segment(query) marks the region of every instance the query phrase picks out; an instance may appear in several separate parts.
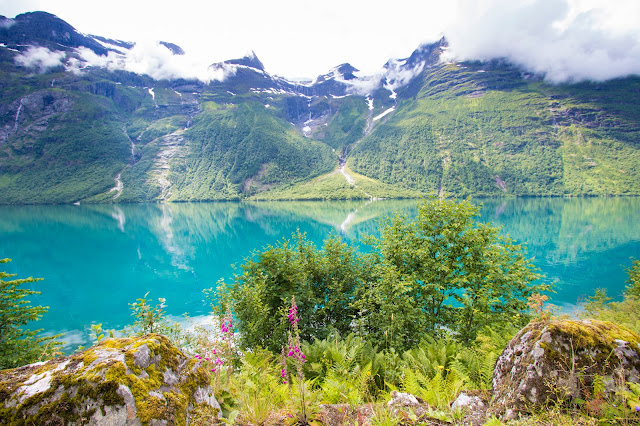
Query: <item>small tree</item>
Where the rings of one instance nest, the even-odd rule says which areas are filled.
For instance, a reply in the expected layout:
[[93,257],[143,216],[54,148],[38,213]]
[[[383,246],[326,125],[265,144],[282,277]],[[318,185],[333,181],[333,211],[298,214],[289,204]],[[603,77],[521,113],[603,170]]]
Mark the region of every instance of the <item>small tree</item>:
[[628,268],[627,271],[628,275],[627,286],[625,290],[625,296],[630,298],[633,297],[640,299],[640,260],[633,259],[631,268]]
[[[22,327],[32,321],[38,321],[49,307],[37,306],[31,306],[29,301],[25,299],[27,296],[39,294],[41,292],[20,288],[22,284],[35,282],[42,279],[33,277],[4,281],[5,278],[11,278],[16,275],[0,271],[0,369],[12,368],[31,363],[43,358],[57,354],[60,345],[55,339],[59,336],[41,337],[36,337],[41,330],[26,330]],[[0,263],[7,263],[12,259],[0,259]]]
[[401,214],[382,222],[380,238],[372,238],[371,242],[377,254],[377,279],[359,291],[359,304],[363,313],[365,330],[378,340],[398,349],[406,349],[418,343],[425,333],[433,336],[452,332],[462,342],[472,342],[485,324],[521,322],[527,310],[527,298],[546,289],[544,285],[533,284],[540,276],[529,259],[525,258],[523,248],[508,238],[498,235],[501,229],[476,221],[480,208],[467,201],[457,202],[450,200],[429,200],[420,205],[417,218],[413,221]]
[[352,305],[355,289],[363,284],[363,277],[370,276],[368,258],[357,253],[353,247],[349,246],[336,237],[327,239],[320,250],[302,234],[297,232],[291,240],[286,240],[275,246],[269,246],[242,265],[242,273],[236,276],[234,284],[228,287],[222,280],[218,287],[218,296],[230,304],[236,317],[242,345],[246,347],[262,347],[278,353],[282,341],[287,338],[288,324],[284,319],[289,307],[289,302],[294,296],[300,313],[300,337],[304,340],[323,339],[333,330],[347,334],[358,310]]

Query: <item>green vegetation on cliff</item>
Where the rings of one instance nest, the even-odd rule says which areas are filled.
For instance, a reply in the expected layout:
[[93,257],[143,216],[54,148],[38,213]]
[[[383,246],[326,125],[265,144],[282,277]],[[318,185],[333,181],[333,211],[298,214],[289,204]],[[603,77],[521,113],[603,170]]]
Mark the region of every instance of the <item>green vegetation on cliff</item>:
[[223,106],[206,102],[204,111],[196,118],[192,127],[185,131],[186,145],[186,155],[174,164],[170,177],[173,195],[169,199],[179,201],[215,199],[237,199],[288,183],[305,180],[327,172],[334,167],[335,158],[328,146],[302,137],[295,129],[270,112],[262,104],[248,103],[235,106]]
[[522,78],[519,71],[501,64],[464,63],[433,66],[422,74],[414,98],[401,101],[396,111],[386,122],[381,124],[353,150],[349,163],[355,171],[391,184],[397,184],[427,192],[442,191],[459,195],[619,195],[639,193],[640,171],[636,165],[640,159],[640,116],[632,111],[635,101],[628,94],[640,92],[640,78],[631,78],[603,83],[553,86],[531,79]]

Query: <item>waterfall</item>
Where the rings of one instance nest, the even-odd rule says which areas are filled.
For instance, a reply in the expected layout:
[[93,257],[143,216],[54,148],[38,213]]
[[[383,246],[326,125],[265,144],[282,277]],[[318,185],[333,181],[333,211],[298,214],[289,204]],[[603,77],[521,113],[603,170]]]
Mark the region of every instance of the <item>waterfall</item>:
[[14,133],[17,132],[19,125],[19,119],[22,108],[23,108],[22,99],[20,100],[20,104],[17,110],[15,118],[14,130]]

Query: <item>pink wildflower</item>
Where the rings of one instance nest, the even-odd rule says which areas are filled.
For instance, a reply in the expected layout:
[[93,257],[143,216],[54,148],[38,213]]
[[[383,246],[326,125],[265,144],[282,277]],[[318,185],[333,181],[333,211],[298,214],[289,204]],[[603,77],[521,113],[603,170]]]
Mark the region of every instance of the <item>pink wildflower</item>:
[[292,301],[290,309],[288,316],[288,318],[292,325],[298,324],[299,320],[297,315],[298,309],[294,298],[292,298]]

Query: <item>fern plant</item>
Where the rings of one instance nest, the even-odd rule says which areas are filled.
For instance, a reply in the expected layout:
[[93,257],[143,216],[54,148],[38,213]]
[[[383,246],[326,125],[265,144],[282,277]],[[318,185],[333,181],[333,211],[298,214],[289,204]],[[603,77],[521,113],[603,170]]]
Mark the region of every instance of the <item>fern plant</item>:
[[431,377],[443,368],[445,370],[450,369],[451,365],[460,349],[460,345],[453,340],[447,339],[436,340],[429,336],[421,342],[419,346],[404,353],[402,357],[405,366],[421,371],[423,375]]
[[342,367],[335,365],[330,369],[321,385],[321,390],[324,402],[331,404],[346,403],[352,405],[360,404],[370,399],[370,382],[372,381],[371,372],[371,363],[367,363],[364,367],[358,364],[354,364],[351,369],[343,369]]
[[403,372],[404,377],[403,384],[403,390],[414,395],[419,397],[431,406],[441,409],[448,408],[463,387],[464,383],[464,379],[459,376],[453,371],[440,370],[432,377],[427,376],[418,370],[404,367]]
[[451,363],[452,370],[460,377],[464,380],[466,389],[474,389],[489,390],[492,386],[492,377],[496,361],[499,355],[499,352],[490,352],[488,353],[471,349],[467,349],[461,351]]

